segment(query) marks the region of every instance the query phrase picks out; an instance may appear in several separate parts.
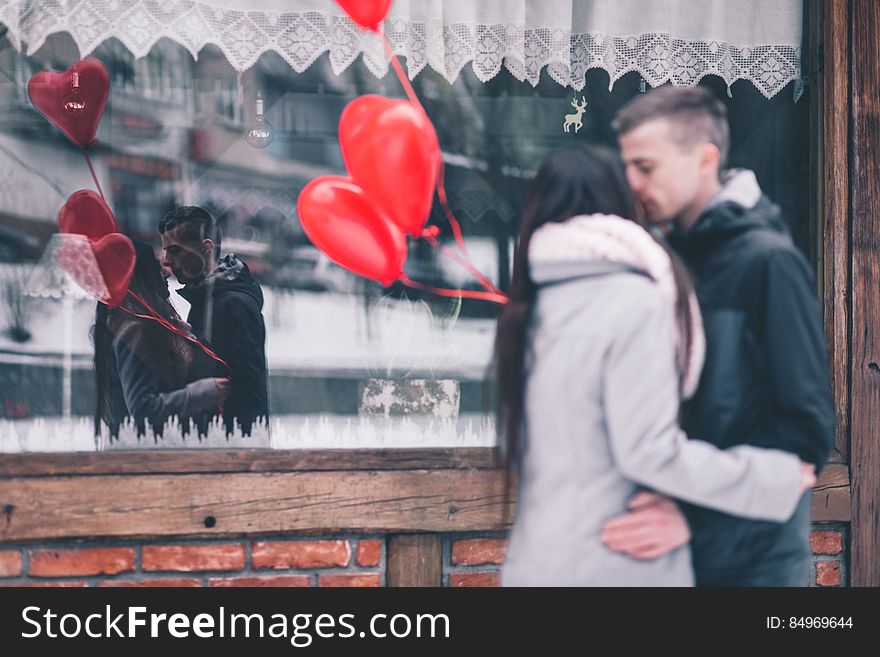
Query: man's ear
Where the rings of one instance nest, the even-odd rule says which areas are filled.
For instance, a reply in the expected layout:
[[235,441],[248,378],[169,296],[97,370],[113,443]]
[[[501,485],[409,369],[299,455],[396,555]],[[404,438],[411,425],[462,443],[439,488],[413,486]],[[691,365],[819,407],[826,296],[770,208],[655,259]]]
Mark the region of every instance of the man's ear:
[[208,238],[203,240],[202,246],[203,254],[207,257],[209,261],[213,259],[214,249],[214,244],[212,240]]
[[717,174],[719,170],[721,157],[720,152],[717,146],[708,142],[701,146],[701,156],[700,161],[701,167],[705,168],[713,174]]

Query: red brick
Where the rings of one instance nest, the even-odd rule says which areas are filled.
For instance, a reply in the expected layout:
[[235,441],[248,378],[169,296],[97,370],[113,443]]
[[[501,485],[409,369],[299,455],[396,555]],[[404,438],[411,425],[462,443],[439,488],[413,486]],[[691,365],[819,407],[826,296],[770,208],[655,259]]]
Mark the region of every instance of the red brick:
[[87,587],[88,583],[80,581],[57,581],[53,582],[45,582],[7,583],[0,583],[0,588],[13,587],[36,588],[43,588],[56,587],[60,588],[73,587]]
[[106,580],[99,583],[98,587],[197,587],[201,587],[202,583],[198,579],[176,578],[167,578],[163,579],[151,579],[138,581],[128,580]]
[[363,540],[358,542],[356,558],[356,563],[361,566],[378,566],[381,560],[382,540]]
[[349,574],[335,574],[319,575],[319,587],[381,587],[381,578],[379,573],[365,573]]
[[831,555],[840,554],[843,550],[842,532],[838,531],[813,531],[811,534],[811,549],[814,554]]
[[819,562],[816,566],[816,581],[819,586],[840,586],[841,582],[841,576],[838,562]]
[[311,586],[311,576],[307,575],[294,575],[290,576],[260,577],[218,578],[209,580],[209,585],[213,587],[307,587]]
[[106,548],[64,549],[55,550],[49,549],[30,550],[29,575],[40,577],[79,576],[133,572],[135,564],[135,556],[134,549],[129,547],[110,547]]
[[22,571],[22,560],[20,551],[7,550],[9,551],[0,551],[0,577],[16,577],[21,575]]
[[452,573],[450,576],[450,587],[496,587],[500,586],[500,579],[498,572],[469,572],[467,573]]
[[347,540],[322,540],[316,541],[257,542],[252,544],[252,564],[255,569],[271,568],[276,569],[285,569],[289,568],[300,569],[339,567],[348,565],[351,558],[351,549]]
[[504,561],[507,544],[506,539],[496,538],[477,538],[453,541],[451,558],[453,565],[469,565],[500,564]]
[[245,562],[245,546],[240,544],[222,544],[218,545],[185,545],[143,546],[142,551],[142,570],[147,571],[178,571],[182,572],[205,571],[239,570],[243,569]]

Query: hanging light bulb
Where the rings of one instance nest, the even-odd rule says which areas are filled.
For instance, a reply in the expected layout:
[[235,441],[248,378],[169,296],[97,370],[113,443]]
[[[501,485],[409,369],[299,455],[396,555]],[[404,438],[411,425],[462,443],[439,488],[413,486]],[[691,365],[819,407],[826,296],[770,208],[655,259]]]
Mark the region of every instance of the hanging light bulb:
[[270,122],[265,118],[264,111],[264,103],[261,91],[257,91],[256,100],[256,111],[254,120],[247,132],[246,136],[246,140],[249,145],[255,148],[265,148],[273,141],[274,135],[274,129]]
[[86,105],[85,99],[79,94],[80,83],[79,72],[75,69],[71,72],[70,87],[70,93],[64,98],[62,106],[63,112],[68,116],[76,116],[82,113]]

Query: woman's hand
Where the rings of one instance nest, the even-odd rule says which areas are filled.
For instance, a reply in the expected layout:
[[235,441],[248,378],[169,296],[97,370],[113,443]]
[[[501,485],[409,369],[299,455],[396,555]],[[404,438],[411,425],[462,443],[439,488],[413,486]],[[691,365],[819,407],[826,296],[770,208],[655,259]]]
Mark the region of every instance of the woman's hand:
[[801,473],[800,492],[802,493],[810,489],[815,486],[817,482],[816,469],[815,465],[811,463],[807,463],[802,461],[800,465],[801,467]]
[[221,401],[227,399],[231,391],[231,377],[226,377],[222,378],[216,378],[214,379],[219,392]]

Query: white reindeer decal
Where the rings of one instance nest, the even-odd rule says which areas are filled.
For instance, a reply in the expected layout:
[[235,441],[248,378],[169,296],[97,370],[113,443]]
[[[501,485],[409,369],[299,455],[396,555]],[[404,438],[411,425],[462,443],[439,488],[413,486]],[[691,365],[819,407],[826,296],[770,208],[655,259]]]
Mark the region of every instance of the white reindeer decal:
[[576,109],[576,113],[565,115],[565,120],[563,128],[567,134],[571,125],[575,125],[575,134],[582,126],[582,116],[587,106],[586,98],[582,96],[580,105],[574,98],[571,102],[572,106]]

